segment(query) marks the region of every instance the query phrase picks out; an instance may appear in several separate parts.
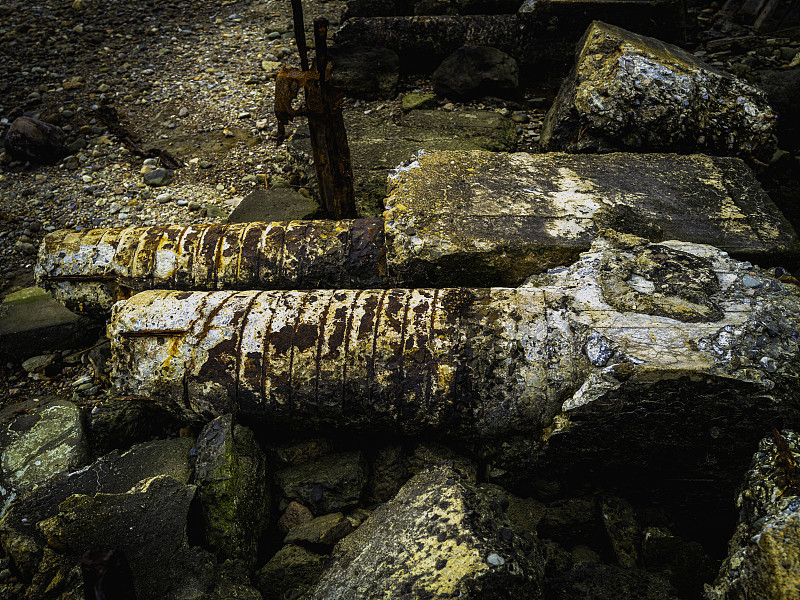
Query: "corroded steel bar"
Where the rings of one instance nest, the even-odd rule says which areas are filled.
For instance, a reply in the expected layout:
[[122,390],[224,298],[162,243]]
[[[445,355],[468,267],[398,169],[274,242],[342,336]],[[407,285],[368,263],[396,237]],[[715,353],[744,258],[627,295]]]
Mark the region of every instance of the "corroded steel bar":
[[100,229],[82,231],[62,230],[48,235],[42,244],[36,271],[37,281],[73,310],[86,313],[107,314],[114,302],[142,290],[156,288],[208,290],[229,289],[302,289],[347,287],[362,288],[385,286],[385,256],[383,222],[378,219],[359,219],[346,221],[303,221]]
[[544,299],[540,290],[489,289],[345,290],[186,293],[166,291],[146,291],[115,307],[109,332],[113,340],[116,384],[120,391],[179,401],[190,414],[208,416],[233,411],[253,421],[304,428],[330,426],[380,430],[400,430],[407,434],[446,429],[498,433],[542,422],[560,383],[550,380],[547,353]]

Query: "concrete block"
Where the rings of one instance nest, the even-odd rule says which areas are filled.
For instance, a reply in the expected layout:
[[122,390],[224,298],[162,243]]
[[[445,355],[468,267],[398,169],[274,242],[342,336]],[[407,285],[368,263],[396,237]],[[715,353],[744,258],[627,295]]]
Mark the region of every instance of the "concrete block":
[[728,73],[705,64],[692,54],[676,46],[598,21],[591,24],[578,45],[575,66],[564,82],[554,103],[546,117],[540,143],[544,149],[580,152],[636,151],[645,152],[699,152],[746,157],[760,156],[767,161],[774,150],[771,138],[777,118],[762,91]]
[[659,241],[669,239],[711,244],[740,259],[768,265],[780,260],[796,265],[800,255],[797,234],[761,188],[742,160],[699,155],[649,154],[586,155],[467,152],[424,153],[394,172],[384,215],[388,249],[387,268],[391,279],[404,285],[517,285],[528,275],[574,261],[601,229],[609,228]]

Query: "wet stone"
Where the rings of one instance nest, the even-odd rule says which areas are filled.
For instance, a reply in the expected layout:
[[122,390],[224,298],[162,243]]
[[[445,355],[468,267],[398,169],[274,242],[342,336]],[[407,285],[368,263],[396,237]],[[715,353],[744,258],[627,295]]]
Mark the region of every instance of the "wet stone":
[[339,511],[318,517],[312,520],[298,525],[289,530],[283,543],[306,544],[312,546],[321,545],[332,546],[354,530],[353,523]]
[[318,581],[328,556],[318,554],[293,544],[289,544],[282,547],[255,575],[255,581],[265,600],[283,600],[288,597],[297,597]]
[[57,475],[78,469],[89,461],[87,438],[80,409],[72,403],[60,400],[47,403],[35,401],[30,401],[13,405],[0,413],[0,450],[2,457],[0,464],[0,498],[3,502],[0,513],[4,513],[12,500]]
[[307,508],[298,502],[292,501],[289,504],[283,514],[278,521],[278,528],[285,534],[291,530],[304,524],[314,519],[313,513]]

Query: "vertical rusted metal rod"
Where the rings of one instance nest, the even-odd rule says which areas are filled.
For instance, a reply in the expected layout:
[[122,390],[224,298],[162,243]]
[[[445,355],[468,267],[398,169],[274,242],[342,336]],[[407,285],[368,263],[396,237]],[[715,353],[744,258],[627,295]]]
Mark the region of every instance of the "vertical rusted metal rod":
[[307,71],[309,68],[306,40],[304,26],[304,18],[301,0],[292,0],[293,22],[294,32],[300,58],[302,71]]
[[328,71],[327,42],[328,20],[322,17],[314,19],[314,33],[316,53],[316,67],[319,74],[319,91],[323,113],[318,124],[318,147],[314,154],[317,162],[317,174],[320,191],[328,215],[334,219],[354,218],[356,214],[350,153],[341,108],[327,80]]

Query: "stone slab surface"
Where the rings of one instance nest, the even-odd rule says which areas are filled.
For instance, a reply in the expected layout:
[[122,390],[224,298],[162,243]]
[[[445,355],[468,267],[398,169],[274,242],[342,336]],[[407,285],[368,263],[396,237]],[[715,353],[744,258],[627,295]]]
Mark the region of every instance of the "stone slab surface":
[[598,231],[608,228],[658,241],[668,239],[711,244],[736,257],[767,265],[782,261],[795,265],[800,257],[797,234],[762,189],[745,164],[738,159],[709,157],[704,155],[634,154],[583,155],[468,152],[425,153],[393,172],[384,220],[388,246],[387,265],[390,277],[407,285],[516,285],[530,274],[569,263],[588,247]]
[[73,313],[48,294],[43,295],[33,291],[30,295],[22,295],[0,305],[0,354],[16,358],[28,357],[50,350],[76,347],[95,340],[99,325],[91,320]]
[[[451,113],[431,110],[416,110],[406,114],[399,123],[387,122],[380,117],[364,114],[360,111],[349,111],[344,114],[354,176],[354,184],[358,213],[361,217],[378,216],[383,209],[386,192],[386,178],[389,171],[399,164],[407,160],[420,149],[432,150],[475,150],[506,151],[511,150],[516,142],[514,123],[509,119],[491,111],[456,112]],[[311,156],[310,140],[302,134],[293,141],[293,148]],[[313,166],[306,170],[312,176]]]
[[298,220],[312,218],[319,210],[318,204],[312,200],[289,188],[272,188],[265,190],[256,190],[245,196],[228,217],[227,223],[265,222]]

